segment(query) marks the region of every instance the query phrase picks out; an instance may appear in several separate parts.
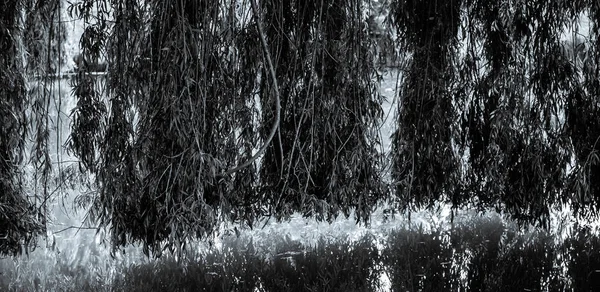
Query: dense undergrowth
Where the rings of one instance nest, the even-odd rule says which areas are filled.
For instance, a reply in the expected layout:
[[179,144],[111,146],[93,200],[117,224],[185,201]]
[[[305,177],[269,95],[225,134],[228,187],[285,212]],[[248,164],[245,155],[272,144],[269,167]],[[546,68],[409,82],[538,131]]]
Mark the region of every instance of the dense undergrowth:
[[412,224],[391,230],[386,238],[368,233],[356,240],[345,238],[329,239],[322,237],[316,241],[308,243],[283,235],[272,235],[262,238],[254,238],[245,234],[225,238],[220,246],[214,246],[188,253],[181,257],[166,255],[157,260],[136,262],[113,261],[121,264],[108,265],[107,261],[88,256],[86,264],[69,262],[57,254],[54,268],[44,275],[32,272],[37,269],[25,260],[1,262],[0,291],[275,291],[557,291],[597,291],[600,266],[600,238],[597,231],[585,226],[575,226],[566,232],[564,240],[542,231],[521,232],[495,215],[462,220],[453,224],[435,227]]

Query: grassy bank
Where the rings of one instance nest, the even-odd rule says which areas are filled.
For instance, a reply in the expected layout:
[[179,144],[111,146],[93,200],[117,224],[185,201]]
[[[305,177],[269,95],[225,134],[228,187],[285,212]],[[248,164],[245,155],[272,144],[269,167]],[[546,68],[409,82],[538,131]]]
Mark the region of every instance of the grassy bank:
[[561,238],[542,231],[517,232],[516,228],[493,215],[478,217],[462,218],[451,224],[396,223],[395,229],[384,231],[355,233],[353,237],[339,233],[335,238],[322,234],[318,239],[296,238],[290,233],[266,233],[268,228],[225,237],[211,245],[198,244],[182,256],[166,255],[156,260],[145,259],[135,248],[111,257],[95,242],[84,243],[89,248],[80,250],[75,257],[58,249],[42,248],[30,256],[14,260],[5,259],[1,261],[0,291],[286,291],[574,291],[589,291],[597,287],[600,267],[600,239],[596,230],[583,226],[574,226]]

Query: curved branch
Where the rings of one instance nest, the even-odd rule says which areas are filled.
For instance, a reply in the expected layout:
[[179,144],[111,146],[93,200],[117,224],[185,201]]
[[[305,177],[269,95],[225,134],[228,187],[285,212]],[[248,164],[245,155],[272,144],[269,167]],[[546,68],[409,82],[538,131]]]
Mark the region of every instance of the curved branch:
[[280,94],[275,71],[266,39],[261,16],[255,0],[250,0],[255,20],[258,30],[269,72],[272,78],[273,86],[275,94],[276,110],[276,114],[275,121],[267,138],[263,145],[254,156],[247,161],[235,167],[228,170],[220,176],[229,175],[248,166],[258,159],[264,152],[274,137],[280,124],[281,107],[280,100]]

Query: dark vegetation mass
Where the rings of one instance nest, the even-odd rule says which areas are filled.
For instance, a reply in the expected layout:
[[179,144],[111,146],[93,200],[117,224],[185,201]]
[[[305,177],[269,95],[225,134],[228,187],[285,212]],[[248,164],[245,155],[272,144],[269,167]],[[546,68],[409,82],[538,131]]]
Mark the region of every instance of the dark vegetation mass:
[[[558,241],[545,231],[522,232],[513,224],[506,224],[498,215],[483,217],[472,216],[455,224],[451,232],[437,225],[432,228],[409,225],[390,232],[382,246],[371,233],[352,241],[342,238],[334,239],[322,237],[309,245],[277,233],[258,240],[243,236],[225,237],[222,248],[208,248],[200,252],[187,251],[185,258],[177,258],[169,254],[153,261],[134,263],[110,273],[98,275],[92,267],[75,269],[63,264],[52,270],[51,277],[9,285],[2,280],[19,277],[17,270],[5,269],[6,277],[0,277],[0,288],[4,291],[165,291],[291,291],[417,291],[421,292],[462,291],[494,292],[499,291],[597,291],[600,287],[600,253],[596,252],[600,246],[600,237],[587,227],[570,230],[566,239]],[[383,286],[379,279],[382,274],[387,276],[387,285]]]
[[[394,213],[448,204],[455,208],[495,209],[522,223],[548,227],[551,212],[568,206],[578,218],[596,218],[600,209],[599,113],[600,79],[600,4],[594,0],[550,1],[425,0],[365,1],[361,0],[221,1],[189,0],[161,1],[84,0],[68,6],[70,16],[86,21],[81,41],[81,58],[72,76],[72,90],[78,104],[72,114],[72,129],[67,146],[79,160],[78,172],[95,191],[83,198],[92,206],[89,219],[110,230],[114,249],[137,241],[154,254],[181,249],[188,240],[212,234],[224,220],[253,226],[265,216],[283,220],[295,212],[321,220],[332,220],[336,215],[354,212],[357,221],[367,222],[375,208],[384,203]],[[45,229],[48,203],[53,182],[48,133],[51,74],[59,74],[66,61],[61,49],[66,33],[59,15],[60,1],[17,0],[0,2],[0,238],[0,254],[15,254]],[[398,112],[389,155],[380,152],[379,128],[382,114],[378,67],[382,60],[401,69]],[[22,187],[25,163],[32,165],[40,193],[27,194]],[[567,42],[562,35],[573,36],[578,22],[587,16],[590,31]],[[27,93],[26,80],[37,75],[42,87]],[[103,86],[91,71],[100,64],[105,72]],[[378,29],[377,15],[387,18]],[[30,135],[33,145],[26,150],[25,142]]]

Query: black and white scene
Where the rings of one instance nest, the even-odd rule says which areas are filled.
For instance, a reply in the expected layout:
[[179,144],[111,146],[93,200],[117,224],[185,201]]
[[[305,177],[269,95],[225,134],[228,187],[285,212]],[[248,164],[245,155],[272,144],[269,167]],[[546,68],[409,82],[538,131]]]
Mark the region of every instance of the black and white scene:
[[282,292],[480,292],[546,291],[600,292],[600,0],[0,0],[0,291]]

